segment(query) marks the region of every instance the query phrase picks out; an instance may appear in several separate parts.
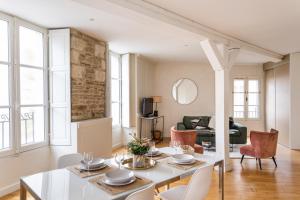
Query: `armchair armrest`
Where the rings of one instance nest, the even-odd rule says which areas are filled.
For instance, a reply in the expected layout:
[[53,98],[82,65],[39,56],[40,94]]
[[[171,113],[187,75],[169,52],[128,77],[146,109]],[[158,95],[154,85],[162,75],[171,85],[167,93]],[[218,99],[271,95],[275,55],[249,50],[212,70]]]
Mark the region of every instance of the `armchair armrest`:
[[178,122],[177,125],[177,130],[186,130],[186,128],[184,124],[182,123],[184,122]]

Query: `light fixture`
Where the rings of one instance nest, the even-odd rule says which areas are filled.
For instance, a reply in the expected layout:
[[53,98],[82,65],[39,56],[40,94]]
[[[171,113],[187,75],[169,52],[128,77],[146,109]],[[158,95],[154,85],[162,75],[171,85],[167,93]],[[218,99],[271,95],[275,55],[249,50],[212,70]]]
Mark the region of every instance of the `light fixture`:
[[153,114],[155,114],[153,115],[157,117],[158,116],[157,103],[161,103],[161,96],[152,96],[153,100],[153,101],[155,104],[155,109]]

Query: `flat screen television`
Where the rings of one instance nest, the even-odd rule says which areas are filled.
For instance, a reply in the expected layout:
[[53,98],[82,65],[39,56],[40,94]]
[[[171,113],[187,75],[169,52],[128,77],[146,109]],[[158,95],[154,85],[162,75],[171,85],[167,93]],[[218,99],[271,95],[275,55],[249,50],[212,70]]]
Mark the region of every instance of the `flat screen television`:
[[142,115],[145,117],[149,117],[152,113],[153,115],[153,98],[143,98],[142,101],[142,109],[141,107]]

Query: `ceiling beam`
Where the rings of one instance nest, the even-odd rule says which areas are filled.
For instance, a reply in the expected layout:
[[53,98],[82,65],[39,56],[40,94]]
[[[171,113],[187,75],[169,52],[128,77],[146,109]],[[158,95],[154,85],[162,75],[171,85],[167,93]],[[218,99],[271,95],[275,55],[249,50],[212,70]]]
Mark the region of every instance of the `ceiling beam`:
[[269,61],[273,62],[277,62],[282,61],[283,55],[263,48],[258,46],[236,38],[229,35],[224,34],[213,29],[209,27],[203,25],[195,21],[178,14],[174,12],[161,7],[154,4],[145,0],[105,0],[107,1],[128,9],[132,10],[138,13],[164,22],[175,26],[182,29],[198,34],[207,39],[213,40],[217,42],[222,43],[226,45],[235,45],[246,50],[248,50],[265,56]]

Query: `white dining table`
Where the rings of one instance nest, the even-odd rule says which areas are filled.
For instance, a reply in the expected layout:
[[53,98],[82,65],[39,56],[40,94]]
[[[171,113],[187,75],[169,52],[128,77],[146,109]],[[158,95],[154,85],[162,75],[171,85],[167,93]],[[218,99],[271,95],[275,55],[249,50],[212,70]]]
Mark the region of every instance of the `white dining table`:
[[[118,200],[125,199],[129,194],[148,186],[145,186],[128,191],[115,195],[111,195],[108,193],[89,182],[90,179],[96,177],[81,178],[77,175],[67,169],[58,169],[39,173],[21,178],[20,181],[20,200],[26,200],[28,191],[36,200]],[[195,159],[202,161],[206,161],[203,164],[187,170],[177,169],[162,161],[169,158],[164,158],[158,161],[155,167],[145,170],[134,170],[135,175],[141,177],[149,179],[158,187],[160,187],[185,177],[190,176],[199,168],[212,164],[219,167],[219,199],[224,199],[224,189],[223,166],[223,160],[213,155],[194,154]],[[167,147],[158,149],[162,152],[171,155],[176,153],[174,149],[170,147]],[[106,161],[111,165],[117,166],[113,158]]]

